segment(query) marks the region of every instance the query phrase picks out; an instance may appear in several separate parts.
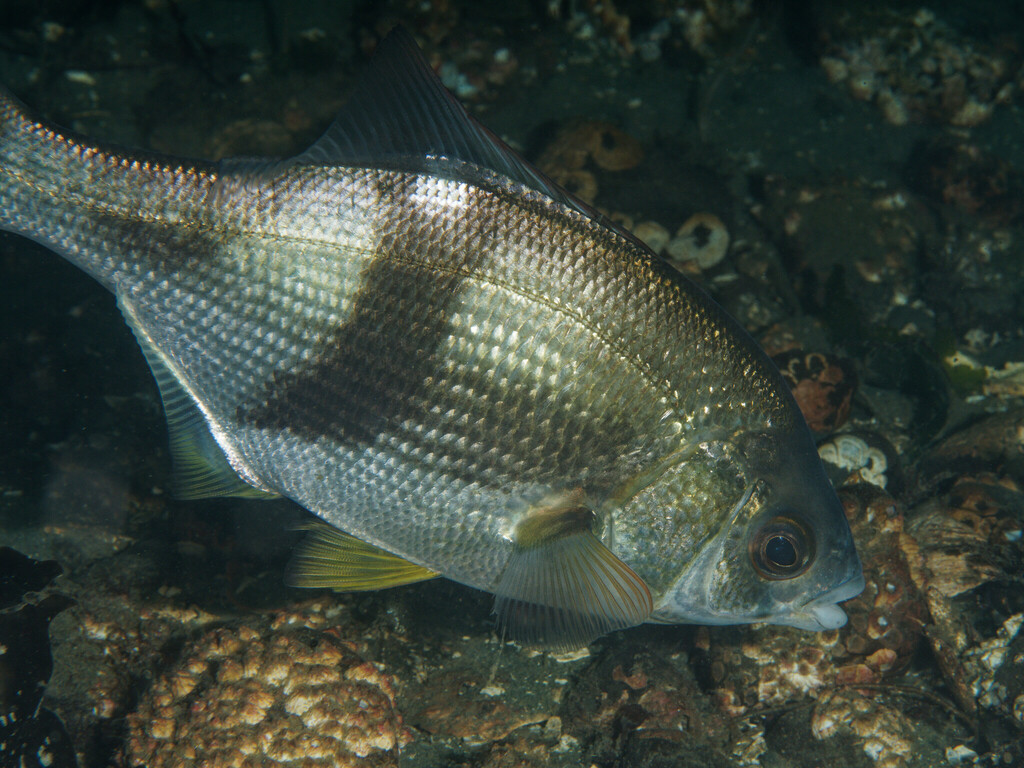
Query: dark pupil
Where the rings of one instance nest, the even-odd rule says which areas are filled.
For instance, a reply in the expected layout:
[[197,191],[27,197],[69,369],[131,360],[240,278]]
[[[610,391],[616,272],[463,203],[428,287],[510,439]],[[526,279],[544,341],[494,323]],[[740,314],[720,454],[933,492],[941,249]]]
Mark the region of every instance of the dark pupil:
[[791,540],[780,535],[776,535],[769,539],[765,546],[765,554],[769,562],[780,567],[790,567],[796,564],[797,558],[796,550]]

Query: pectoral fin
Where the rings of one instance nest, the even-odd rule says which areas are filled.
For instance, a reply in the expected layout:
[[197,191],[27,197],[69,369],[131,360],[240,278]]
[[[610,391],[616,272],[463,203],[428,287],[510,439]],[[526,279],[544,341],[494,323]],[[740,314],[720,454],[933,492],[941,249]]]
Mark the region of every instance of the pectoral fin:
[[581,647],[600,635],[644,622],[653,610],[652,598],[644,581],[605,546],[592,531],[593,513],[582,504],[582,495],[574,493],[538,508],[524,519],[516,528],[516,550],[499,584],[495,608],[502,634],[523,644],[564,650]]
[[284,580],[289,586],[309,588],[328,588],[338,591],[366,591],[403,585],[438,577],[438,573],[367,543],[320,520],[312,520],[303,527],[309,533],[297,549],[288,567]]

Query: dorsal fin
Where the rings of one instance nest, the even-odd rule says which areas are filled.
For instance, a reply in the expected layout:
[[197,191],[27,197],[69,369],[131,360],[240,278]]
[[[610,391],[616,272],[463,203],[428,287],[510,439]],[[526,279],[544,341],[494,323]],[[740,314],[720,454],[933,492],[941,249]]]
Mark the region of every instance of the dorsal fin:
[[536,191],[606,226],[639,245],[634,236],[564,189],[526,161],[494,134],[469,115],[461,104],[445,87],[424,57],[411,34],[398,25],[383,39],[341,112],[321,138],[288,163],[393,167],[474,182],[480,181],[471,171],[476,168],[493,172]]
[[553,197],[564,192],[523,160],[496,136],[467,114],[461,104],[446,88],[426,60],[409,31],[398,25],[383,39],[341,112],[323,136],[295,160],[300,163],[363,165],[402,163],[422,161],[428,168],[446,160],[488,168]]
[[229,158],[221,161],[222,176],[218,189],[229,179],[244,185],[251,179],[263,183],[294,165],[315,165],[388,168],[458,180],[477,185],[507,180],[524,186],[606,227],[644,252],[650,249],[628,230],[559,186],[466,112],[462,105],[446,88],[426,60],[410,33],[398,25],[382,40],[340,113],[325,133],[304,152],[284,160],[269,161],[250,158]]

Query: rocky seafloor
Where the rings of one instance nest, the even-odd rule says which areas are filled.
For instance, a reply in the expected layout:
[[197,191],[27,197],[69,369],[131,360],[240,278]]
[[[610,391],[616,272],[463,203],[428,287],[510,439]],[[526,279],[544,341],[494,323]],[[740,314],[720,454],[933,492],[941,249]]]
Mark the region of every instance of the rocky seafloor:
[[158,393],[111,296],[61,260],[24,239],[0,234],[0,435],[0,764],[34,766],[638,766],[1024,766],[1024,142],[1022,22],[1007,4],[669,2],[347,3],[11,0],[0,5],[0,81],[45,116],[97,139],[199,157],[294,154],[320,135],[380,36],[397,21],[410,28],[447,84],[480,119],[566,187],[601,209],[710,291],[762,343],[791,383],[845,507],[865,566],[867,590],[846,604],[848,626],[822,635],[775,627],[639,627],[609,636],[568,657],[520,649],[495,637],[488,596],[441,580],[378,593],[339,595],[285,589],[280,578],[305,512],[285,502],[174,500]]

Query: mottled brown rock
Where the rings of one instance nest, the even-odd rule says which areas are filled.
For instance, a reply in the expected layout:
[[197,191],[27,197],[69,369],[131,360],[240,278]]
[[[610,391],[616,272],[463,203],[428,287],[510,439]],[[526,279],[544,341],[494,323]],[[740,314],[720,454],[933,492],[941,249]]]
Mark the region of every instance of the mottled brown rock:
[[[864,569],[866,588],[861,595],[845,603],[844,608],[850,617],[848,625],[841,630],[841,639],[853,656],[862,656],[867,664],[878,671],[878,680],[891,670],[900,670],[909,662],[920,641],[928,616],[926,601],[913,577],[914,569],[919,566],[916,542],[905,530],[903,512],[893,498],[873,486],[859,485],[841,490],[840,496],[848,516]],[[873,655],[882,649],[894,652],[895,658]]]
[[1021,193],[1024,188],[1024,175],[1001,158],[985,151],[975,145],[946,138],[940,138],[918,148],[911,160],[912,177],[915,181],[917,191],[938,203],[949,206],[969,215],[978,216],[991,226],[1008,226],[1018,220],[1024,210],[1021,200]]
[[791,349],[772,358],[789,385],[809,427],[815,432],[823,434],[832,432],[847,421],[857,385],[856,373],[850,361],[828,353],[809,352],[799,349]]
[[831,81],[844,84],[855,98],[876,103],[888,122],[900,126],[913,120],[928,120],[960,127],[974,126],[988,120],[997,105],[1008,101],[1013,91],[1014,65],[1009,49],[1002,49],[982,37],[972,37],[963,25],[951,25],[930,10],[914,5],[902,11],[890,8],[859,14],[836,14],[836,23],[828,30],[829,48],[821,63]]
[[129,716],[125,756],[126,765],[153,768],[175,768],[198,765],[216,768],[231,766],[397,766],[399,747],[408,738],[394,704],[392,679],[377,666],[362,659],[355,646],[332,631],[319,629],[323,617],[311,612],[311,622],[296,621],[294,616],[277,617],[275,621],[255,621],[214,629],[185,645],[176,666],[157,680],[143,696],[137,710]]

